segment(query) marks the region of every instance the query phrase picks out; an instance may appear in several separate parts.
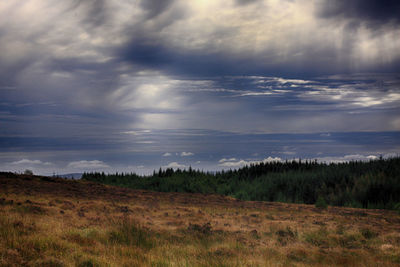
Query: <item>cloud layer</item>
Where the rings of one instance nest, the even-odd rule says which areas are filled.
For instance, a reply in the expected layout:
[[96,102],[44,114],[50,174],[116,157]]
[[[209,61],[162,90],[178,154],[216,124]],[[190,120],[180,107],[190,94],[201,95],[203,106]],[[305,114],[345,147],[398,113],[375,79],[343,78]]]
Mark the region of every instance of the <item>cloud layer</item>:
[[[200,161],[203,167],[219,168],[236,166],[270,157],[340,157],[359,154],[365,156],[397,152],[398,144],[393,137],[400,131],[400,51],[399,4],[395,1],[259,0],[199,1],[169,0],[164,1],[150,0],[118,1],[91,0],[83,1],[28,0],[24,1],[10,0],[0,2],[0,158],[4,160],[3,168],[10,169],[29,164],[41,171],[91,169],[126,169],[130,166],[144,166],[149,169],[172,164],[186,166]],[[346,148],[335,138],[335,144],[344,149],[342,154],[330,153],[330,147],[315,146],[316,139],[337,137],[345,133]],[[365,132],[371,133],[369,145],[358,145],[353,133],[361,139]],[[310,133],[315,140],[305,140],[312,151],[296,139]],[[264,135],[268,134],[280,142],[279,152]],[[290,139],[286,134],[296,134],[295,142],[281,141]],[[233,153],[230,146],[236,147],[241,154]],[[253,143],[266,150],[253,149]],[[237,160],[217,162],[221,158]],[[253,159],[251,153],[261,153]],[[54,161],[49,155],[58,155]]]

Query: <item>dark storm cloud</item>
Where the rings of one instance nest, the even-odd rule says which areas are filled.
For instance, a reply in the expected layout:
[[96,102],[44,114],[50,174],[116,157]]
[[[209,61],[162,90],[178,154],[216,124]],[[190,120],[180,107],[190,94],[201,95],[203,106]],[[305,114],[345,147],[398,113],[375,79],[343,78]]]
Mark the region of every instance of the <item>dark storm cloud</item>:
[[[140,66],[160,70],[171,75],[203,76],[246,75],[265,75],[291,77],[312,77],[340,72],[345,73],[352,71],[349,63],[350,59],[340,64],[331,64],[337,60],[338,52],[328,44],[324,47],[307,47],[302,49],[300,58],[280,59],[278,55],[279,51],[272,51],[267,55],[244,52],[240,54],[232,53],[228,51],[219,51],[215,52],[211,47],[194,51],[171,47],[161,40],[144,38],[133,38],[132,41],[120,48],[116,53],[122,61],[128,62],[136,66]],[[400,64],[400,60],[395,62],[381,66],[365,66],[362,71],[372,71],[384,68],[390,71]]]
[[339,18],[350,19],[354,25],[365,22],[369,27],[378,27],[389,23],[400,24],[400,1],[394,0],[353,0],[349,1],[343,0],[338,0],[334,1],[328,0],[322,0],[319,4],[318,15],[324,18],[341,19]]
[[[359,37],[354,30],[352,25],[359,25],[359,22],[349,22],[343,32],[338,36],[339,42],[328,36],[332,41],[314,38],[313,34],[303,41],[299,35],[296,40],[300,45],[284,49],[285,46],[272,46],[267,43],[258,51],[252,50],[234,51],[229,46],[240,33],[240,28],[227,25],[221,26],[212,24],[209,35],[204,37],[207,41],[203,46],[194,48],[180,44],[180,37],[183,44],[186,36],[176,35],[174,39],[160,33],[166,28],[184,17],[185,12],[170,1],[162,4],[158,1],[144,1],[149,14],[155,14],[147,19],[154,20],[151,27],[146,27],[145,21],[127,30],[125,35],[132,36],[130,40],[115,49],[115,55],[123,62],[128,62],[137,67],[143,67],[162,71],[171,75],[208,76],[233,75],[268,75],[292,77],[309,77],[337,73],[353,73],[356,66],[358,72],[392,71],[400,66],[400,58],[395,55],[391,56],[389,61],[381,61],[381,57],[366,61],[362,58],[368,56],[360,54],[358,46],[360,42]],[[329,2],[322,2],[319,6],[319,17],[334,18],[339,16],[354,17],[359,19],[375,18],[376,22],[385,23],[395,18],[392,11],[386,19],[380,16],[385,11],[380,11],[374,16],[362,15],[371,11],[376,4],[369,4],[370,9],[364,7],[365,10],[354,14],[346,9],[345,2],[340,1],[336,4]],[[250,0],[238,0],[236,4],[239,11],[241,6],[257,2]],[[252,36],[253,40],[249,40],[250,45],[252,41],[257,42],[264,36]],[[356,11],[359,1],[349,4]],[[162,13],[169,13],[162,18],[155,18]],[[291,44],[291,40],[282,40],[282,42]],[[196,36],[195,30],[188,35]],[[260,26],[261,20],[253,25]],[[391,54],[387,51],[381,46],[382,51]],[[363,63],[355,64],[355,61],[359,61]],[[182,35],[189,34],[184,31]],[[336,10],[329,13],[331,9]]]
[[[192,49],[172,46],[169,41],[158,35],[141,30],[132,33],[132,39],[115,50],[115,53],[121,62],[128,62],[137,68],[150,68],[156,70],[160,70],[171,75],[200,76],[249,75],[263,75],[267,74],[273,76],[305,77],[310,77],[333,73],[350,71],[345,63],[339,65],[331,63],[336,59],[338,53],[330,44],[320,47],[316,47],[312,45],[305,47],[299,47],[297,51],[292,52],[293,54],[300,53],[303,55],[296,58],[280,58],[280,52],[274,50],[259,54],[254,52],[244,51],[239,54],[220,47],[216,48],[212,42],[201,49]],[[233,35],[236,34],[229,29],[225,30],[220,29],[219,35],[229,34]]]
[[136,66],[138,65],[147,68],[151,68],[157,70],[161,70],[172,75],[184,75],[215,76],[233,74],[245,74],[250,72],[246,69],[251,66],[241,65],[240,68],[237,64],[242,60],[239,58],[231,57],[222,53],[217,53],[204,50],[195,52],[188,50],[183,50],[175,49],[166,45],[160,40],[145,37],[136,37],[119,51],[116,51],[122,61],[129,62]]

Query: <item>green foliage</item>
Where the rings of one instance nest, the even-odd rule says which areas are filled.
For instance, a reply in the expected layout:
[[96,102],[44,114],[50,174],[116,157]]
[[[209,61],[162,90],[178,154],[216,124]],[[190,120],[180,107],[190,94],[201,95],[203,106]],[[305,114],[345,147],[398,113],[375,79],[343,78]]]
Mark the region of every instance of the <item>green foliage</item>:
[[24,172],[25,175],[33,175],[33,171],[29,169],[26,169]]
[[394,211],[395,209],[400,215],[400,202],[399,202],[397,203],[393,206]]
[[315,204],[315,207],[322,209],[326,209],[328,206],[328,205],[325,200],[322,196],[319,196]]
[[[108,184],[138,189],[166,192],[181,192],[230,195],[242,200],[274,201],[294,203],[316,204],[322,208],[328,205],[337,206],[345,206],[361,208],[380,208],[400,210],[400,158],[374,160],[367,162],[356,161],[329,164],[312,161],[297,161],[275,162],[254,164],[235,170],[224,171],[213,173],[199,171],[191,169],[187,170],[161,169],[149,176],[140,176],[133,173],[128,174],[120,173],[111,174],[97,173],[84,173],[82,179]],[[318,198],[324,196],[323,200]]]

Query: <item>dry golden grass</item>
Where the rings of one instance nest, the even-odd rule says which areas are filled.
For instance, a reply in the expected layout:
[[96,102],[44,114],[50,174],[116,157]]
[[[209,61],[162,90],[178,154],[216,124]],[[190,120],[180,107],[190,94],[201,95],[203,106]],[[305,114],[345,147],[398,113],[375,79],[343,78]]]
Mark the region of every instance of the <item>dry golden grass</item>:
[[391,211],[338,208],[319,209],[309,205],[239,201],[231,198],[213,195],[148,192],[101,185],[82,181],[70,181],[37,177],[0,175],[0,266],[400,266],[400,215]]

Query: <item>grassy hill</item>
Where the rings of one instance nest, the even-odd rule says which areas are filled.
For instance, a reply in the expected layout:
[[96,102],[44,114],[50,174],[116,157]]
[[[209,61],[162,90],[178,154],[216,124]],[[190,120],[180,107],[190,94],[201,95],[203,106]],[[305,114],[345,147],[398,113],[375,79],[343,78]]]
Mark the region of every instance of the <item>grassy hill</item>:
[[133,173],[129,174],[121,173],[112,174],[96,173],[84,173],[82,179],[137,189],[142,189],[165,192],[180,192],[218,194],[230,196],[244,200],[271,201],[294,203],[314,204],[319,200],[333,206],[341,206],[361,208],[373,208],[396,209],[400,211],[400,158],[395,158],[366,161],[355,161],[329,164],[310,161],[264,162],[243,167],[239,169],[212,173],[189,169],[185,170],[161,169],[149,176],[139,176]]
[[245,201],[218,195],[208,195],[196,193],[167,193],[128,189],[91,182],[1,173],[0,178],[0,266],[398,266],[400,262],[400,215],[394,211],[331,207],[318,209],[314,205]]

